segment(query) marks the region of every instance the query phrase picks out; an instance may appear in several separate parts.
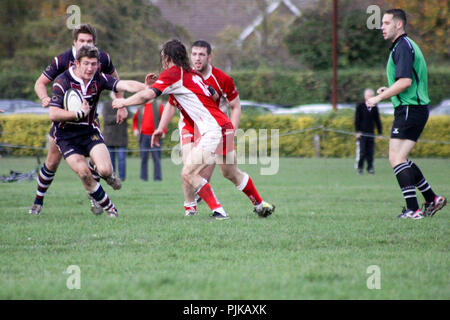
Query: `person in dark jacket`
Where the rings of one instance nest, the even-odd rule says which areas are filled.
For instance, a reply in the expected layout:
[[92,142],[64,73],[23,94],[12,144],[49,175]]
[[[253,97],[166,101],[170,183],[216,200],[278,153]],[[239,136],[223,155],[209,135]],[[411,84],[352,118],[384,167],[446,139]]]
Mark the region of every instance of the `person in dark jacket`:
[[[382,133],[382,127],[378,107],[368,108],[364,102],[357,103],[354,122],[356,134],[356,143],[357,147],[356,154],[357,168],[358,174],[362,174],[365,160],[367,163],[367,170],[369,174],[374,174],[374,168],[373,164],[375,147],[375,125],[380,136]],[[374,95],[374,91],[371,89],[366,89],[364,92],[365,101]]]
[[[128,144],[128,124],[126,120],[119,124],[116,120],[117,109],[112,109],[112,101],[108,101],[104,103],[102,112],[103,118],[103,134],[105,143],[110,153],[112,163],[114,172],[117,172],[117,167],[119,176],[123,182],[126,178],[126,151]],[[116,165],[116,155],[118,162],[118,168]]]

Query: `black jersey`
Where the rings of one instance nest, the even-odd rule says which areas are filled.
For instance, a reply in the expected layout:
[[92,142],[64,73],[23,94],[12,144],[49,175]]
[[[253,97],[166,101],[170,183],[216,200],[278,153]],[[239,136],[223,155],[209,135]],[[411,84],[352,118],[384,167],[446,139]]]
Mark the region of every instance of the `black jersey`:
[[[52,61],[43,72],[43,73],[49,80],[53,81],[59,75],[74,65],[75,63],[76,52],[74,46],[72,48],[54,58]],[[100,64],[99,71],[107,74],[111,74],[116,70],[112,62],[108,53],[99,50],[100,56]]]
[[75,67],[71,67],[56,78],[53,84],[52,96],[49,106],[52,107],[64,108],[63,104],[65,92],[71,88],[77,89],[88,103],[90,107],[90,111],[84,118],[79,121],[53,122],[56,129],[55,138],[63,139],[68,138],[72,138],[76,136],[83,135],[86,130],[89,131],[93,128],[97,128],[98,124],[95,120],[97,117],[97,106],[102,90],[112,90],[116,92],[116,87],[118,80],[107,74],[97,72],[86,86],[83,81],[75,75],[74,70]]

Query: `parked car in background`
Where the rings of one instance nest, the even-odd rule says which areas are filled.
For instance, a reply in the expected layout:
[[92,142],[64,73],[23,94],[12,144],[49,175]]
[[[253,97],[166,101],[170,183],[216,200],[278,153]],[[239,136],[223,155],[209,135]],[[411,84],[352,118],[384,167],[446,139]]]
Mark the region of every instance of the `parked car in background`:
[[391,115],[395,114],[394,113],[394,108],[392,103],[390,102],[386,102],[384,103],[379,103],[377,106],[379,110],[380,114]]
[[4,114],[48,114],[48,109],[42,107],[40,103],[28,100],[16,99],[4,99],[0,101],[0,109],[4,110]]
[[[333,104],[306,104],[288,108],[288,107],[279,108],[273,113],[278,114],[322,114],[333,111]],[[354,106],[350,104],[338,104],[337,107],[338,110],[349,110],[354,109]]]
[[450,115],[450,99],[445,99],[447,100],[444,100],[437,106],[431,109],[430,114],[430,116],[446,115]]
[[276,112],[279,108],[283,108],[283,107],[275,105],[265,103],[261,103],[252,101],[245,100],[241,100],[240,102],[241,106],[241,109],[243,113],[252,114],[265,114],[276,113]]

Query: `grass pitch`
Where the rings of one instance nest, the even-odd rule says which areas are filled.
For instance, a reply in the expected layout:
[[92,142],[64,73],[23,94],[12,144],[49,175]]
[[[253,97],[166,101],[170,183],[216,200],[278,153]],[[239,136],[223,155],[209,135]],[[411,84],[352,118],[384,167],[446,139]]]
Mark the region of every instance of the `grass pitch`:
[[[216,194],[231,217],[229,221],[211,221],[207,218],[210,213],[205,204],[200,204],[198,217],[183,217],[183,198],[180,183],[180,166],[176,166],[167,159],[163,161],[163,182],[139,181],[139,159],[128,157],[127,178],[121,191],[114,191],[104,183],[105,189],[119,209],[120,218],[115,220],[90,214],[88,198],[79,180],[66,164],[62,163],[47,194],[41,216],[29,216],[28,210],[34,198],[36,182],[0,183],[0,299],[277,299],[450,299],[449,272],[449,205],[432,218],[415,221],[395,219],[404,203],[398,185],[386,159],[376,159],[376,175],[355,175],[352,159],[280,159],[280,172],[273,176],[261,176],[257,165],[239,166],[251,175],[263,198],[276,204],[276,213],[267,219],[260,219],[252,211],[251,202],[216,170],[211,182]],[[414,159],[437,193],[450,197],[450,164],[448,159]],[[30,171],[37,162],[32,158],[0,158],[0,174],[8,174],[9,170]],[[73,264],[80,268],[80,289],[69,290],[67,268]],[[374,274],[367,269],[374,264],[379,268],[380,289],[369,289],[367,283]],[[418,194],[419,203],[424,199]]]

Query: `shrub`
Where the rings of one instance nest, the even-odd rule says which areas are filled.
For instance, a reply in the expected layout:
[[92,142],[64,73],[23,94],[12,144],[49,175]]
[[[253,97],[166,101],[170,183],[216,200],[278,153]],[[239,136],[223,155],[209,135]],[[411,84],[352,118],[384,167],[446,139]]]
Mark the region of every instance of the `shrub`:
[[[273,115],[243,116],[239,127],[246,132],[250,129],[267,129],[269,138],[273,129],[279,129],[279,155],[286,157],[315,157],[314,138],[317,134],[320,138],[320,156],[325,157],[353,157],[355,150],[355,140],[353,134],[353,113],[340,111],[318,116],[277,116]],[[1,130],[0,140],[2,144],[25,146],[32,148],[14,148],[4,147],[10,154],[19,156],[26,155],[46,155],[46,149],[32,149],[35,148],[46,148],[47,134],[50,127],[50,122],[47,116],[25,115],[0,116],[0,126]],[[416,157],[450,157],[450,116],[429,117],[427,126],[422,134],[418,144],[414,149],[411,156]],[[177,127],[178,117],[174,117],[171,122],[166,137],[163,142],[164,156],[170,156],[173,147],[179,143],[175,131]],[[376,157],[388,157],[388,139],[376,140]],[[129,129],[129,155],[139,156],[137,139],[133,136],[130,122]],[[383,134],[388,137],[392,126],[393,116],[382,116]],[[271,144],[270,140],[267,145],[270,152]],[[171,140],[172,135],[176,138]]]

